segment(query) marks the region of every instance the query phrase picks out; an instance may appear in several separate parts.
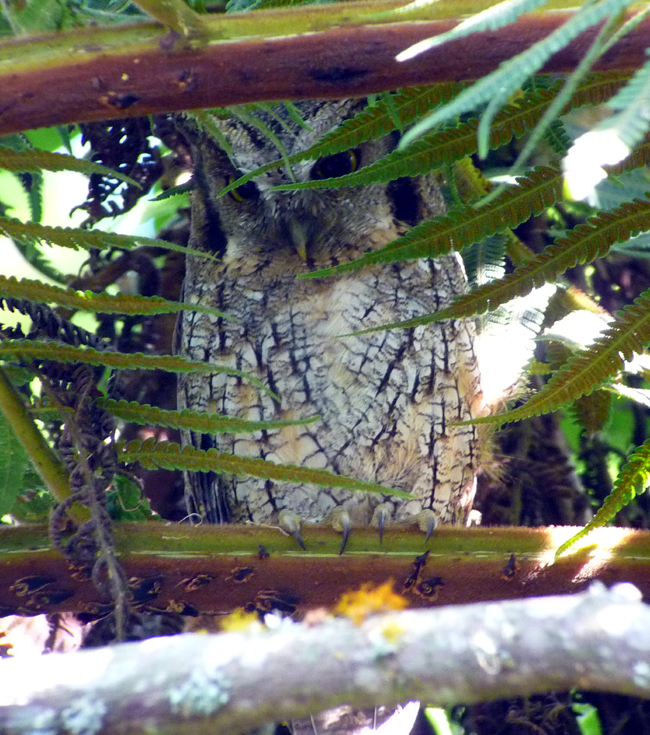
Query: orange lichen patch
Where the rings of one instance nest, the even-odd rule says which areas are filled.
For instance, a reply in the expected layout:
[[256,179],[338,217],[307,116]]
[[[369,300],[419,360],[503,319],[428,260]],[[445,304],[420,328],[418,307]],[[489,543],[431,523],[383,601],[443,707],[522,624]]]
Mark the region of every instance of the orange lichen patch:
[[350,618],[356,625],[360,625],[366,617],[372,614],[400,610],[408,606],[407,600],[393,591],[393,584],[392,579],[381,585],[374,588],[371,583],[366,583],[357,591],[345,593],[340,599],[335,608],[336,613]]

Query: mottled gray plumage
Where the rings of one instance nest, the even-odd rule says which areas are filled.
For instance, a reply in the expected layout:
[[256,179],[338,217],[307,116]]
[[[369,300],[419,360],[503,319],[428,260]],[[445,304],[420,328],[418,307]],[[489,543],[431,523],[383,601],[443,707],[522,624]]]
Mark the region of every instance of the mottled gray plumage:
[[[184,313],[180,319],[177,338],[179,352],[192,359],[233,366],[257,376],[282,397],[280,404],[245,381],[228,375],[183,375],[179,387],[180,406],[257,420],[294,419],[321,414],[320,423],[249,435],[208,436],[187,432],[184,441],[195,446],[327,470],[410,491],[417,499],[409,501],[310,485],[294,485],[214,473],[189,475],[186,486],[190,510],[210,522],[242,521],[277,522],[281,510],[293,511],[306,521],[318,522],[331,517],[335,507],[344,506],[355,523],[369,522],[378,503],[386,501],[393,519],[406,519],[430,507],[441,522],[465,523],[472,502],[478,449],[475,427],[451,427],[451,423],[478,415],[482,398],[474,345],[474,325],[468,321],[447,321],[413,329],[382,331],[348,338],[343,334],[436,311],[466,289],[466,278],[458,255],[375,266],[349,274],[315,280],[296,280],[296,275],[353,259],[386,244],[415,224],[444,211],[442,198],[434,175],[363,187],[286,192],[270,192],[271,187],[291,180],[285,168],[267,172],[236,194],[217,198],[218,191],[234,177],[280,157],[275,146],[252,126],[233,120],[217,122],[232,147],[234,162],[188,118],[177,124],[191,146],[196,186],[193,197],[191,247],[220,255],[220,263],[188,256],[184,301],[214,307],[236,318],[228,321],[202,313]],[[363,106],[361,102],[300,102],[299,109],[312,130],[299,127],[279,107],[289,131],[268,116],[263,118],[291,154],[303,150]],[[346,167],[345,155],[364,167],[394,148],[395,138],[388,136],[329,160],[298,162],[292,169],[298,182]]]

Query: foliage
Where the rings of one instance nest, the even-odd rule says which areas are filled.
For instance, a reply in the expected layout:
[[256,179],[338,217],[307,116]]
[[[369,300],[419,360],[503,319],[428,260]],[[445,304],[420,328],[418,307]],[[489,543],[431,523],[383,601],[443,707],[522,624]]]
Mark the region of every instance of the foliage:
[[[367,108],[303,152],[290,157],[278,146],[278,160],[229,183],[220,194],[225,196],[267,170],[340,153],[371,139],[401,134],[399,147],[374,164],[340,177],[278,187],[286,190],[366,185],[441,170],[446,174],[451,204],[447,215],[417,226],[400,238],[354,262],[309,274],[319,278],[374,265],[462,250],[475,273],[489,274],[492,280],[476,276],[476,288],[443,311],[386,328],[408,328],[448,318],[472,318],[495,310],[545,284],[555,284],[574,300],[571,308],[598,308],[568,288],[567,272],[604,259],[611,253],[645,249],[650,219],[646,169],[650,156],[648,105],[650,62],[631,75],[588,73],[586,66],[617,42],[648,9],[617,28],[616,22],[629,0],[601,0],[585,4],[550,36],[473,85],[458,82],[401,90],[369,97]],[[46,277],[66,281],[46,259],[46,243],[88,251],[88,261],[80,278],[69,280],[67,290],[29,280],[0,279],[0,294],[7,309],[19,312],[30,321],[29,333],[10,325],[3,328],[0,357],[33,420],[39,419],[44,442],[55,448],[61,465],[71,477],[76,463],[82,476],[61,505],[65,511],[77,503],[109,513],[103,491],[124,482],[132,466],[240,473],[337,485],[375,492],[396,492],[323,472],[186,449],[162,438],[143,441],[135,426],[163,433],[173,429],[254,433],[279,426],[153,405],[142,385],[135,390],[128,376],[146,371],[224,371],[269,392],[261,382],[228,366],[215,367],[170,356],[171,329],[165,315],[194,307],[180,302],[177,255],[193,251],[175,240],[171,221],[163,239],[43,225],[41,171],[74,169],[113,183],[96,186],[86,205],[92,225],[111,211],[111,197],[126,183],[135,202],[140,179],[124,172],[128,153],[112,167],[32,146],[21,135],[0,139],[0,166],[15,173],[29,198],[31,222],[0,216],[0,230],[32,253],[29,260]],[[630,367],[649,340],[650,291],[631,294],[619,307],[608,329],[589,348],[546,363],[552,374],[544,388],[511,411],[478,421],[497,424],[569,408],[593,433],[616,411],[605,390],[648,404],[642,387],[625,384],[633,372],[645,379],[646,369]],[[43,0],[35,13],[36,3],[3,3],[0,31],[5,36],[81,27],[90,22],[119,23],[152,16],[198,48],[207,31],[200,3],[143,1],[118,7],[109,0]],[[8,422],[1,423],[0,513],[11,511],[15,498],[33,491],[28,454],[21,449]],[[578,34],[605,20],[584,64],[565,84],[533,74]],[[462,24],[449,33],[401,54],[404,59],[465,34],[507,23],[541,3],[530,0],[509,0]],[[630,459],[591,526],[602,525],[639,492],[648,475],[645,443]],[[271,137],[264,115],[277,116],[274,105],[263,103],[226,110],[190,113],[204,132],[223,141],[212,115],[235,114]],[[100,541],[95,548],[116,599],[124,592],[100,523],[92,526]],[[578,138],[573,115],[604,101],[613,113]],[[122,518],[130,511],[150,514],[131,483],[111,506],[112,515]],[[606,178],[605,165],[619,166],[606,182],[584,184],[589,206],[572,201],[574,175],[587,168],[596,180]],[[485,207],[486,179],[509,173],[499,157],[516,158],[518,183],[493,190]],[[516,229],[531,219],[540,223],[542,246],[533,251],[519,239]],[[173,147],[167,119],[157,117],[145,123],[138,142],[153,133]],[[99,325],[95,333],[72,323],[75,310],[95,313]],[[98,450],[106,466],[90,468],[84,447],[89,444],[110,448]],[[284,2],[230,2],[227,9],[233,13]],[[116,417],[136,441],[117,445],[114,421]],[[124,283],[131,272],[138,274],[137,294]],[[68,146],[78,130],[55,131]],[[528,136],[535,164],[527,166],[528,149],[520,141]],[[560,319],[550,304],[546,316],[547,326]],[[409,6],[393,10],[396,21],[413,11]],[[478,245],[497,234],[504,239],[490,247]],[[79,387],[76,403],[65,397],[71,386]],[[111,133],[129,143],[135,131]],[[95,144],[101,136],[84,128],[84,135]],[[128,161],[140,160],[141,149],[134,146]],[[285,102],[287,113],[296,121],[297,109]],[[612,143],[615,153],[604,153],[604,142]],[[162,332],[167,336],[163,347],[155,341]],[[106,482],[100,494],[97,477]]]

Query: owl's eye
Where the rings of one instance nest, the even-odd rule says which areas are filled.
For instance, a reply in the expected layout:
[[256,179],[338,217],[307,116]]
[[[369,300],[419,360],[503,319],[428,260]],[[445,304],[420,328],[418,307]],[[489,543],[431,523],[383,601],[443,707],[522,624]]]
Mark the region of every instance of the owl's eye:
[[[255,199],[260,194],[257,186],[253,181],[249,181],[230,191],[229,194],[234,200],[241,203],[247,200]],[[239,177],[230,176],[228,181],[229,185]]]
[[316,162],[311,171],[311,178],[315,180],[342,176],[353,172],[358,169],[360,160],[360,152],[356,149],[351,149],[346,151],[329,156],[323,157]]

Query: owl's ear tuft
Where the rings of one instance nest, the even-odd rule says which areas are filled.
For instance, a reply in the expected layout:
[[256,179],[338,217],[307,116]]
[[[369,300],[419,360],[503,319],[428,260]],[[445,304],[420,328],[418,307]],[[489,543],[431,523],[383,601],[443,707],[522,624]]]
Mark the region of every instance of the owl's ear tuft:
[[321,158],[314,165],[311,170],[311,180],[319,180],[343,176],[352,173],[357,170],[360,166],[361,155],[359,149],[350,149],[345,151]]

